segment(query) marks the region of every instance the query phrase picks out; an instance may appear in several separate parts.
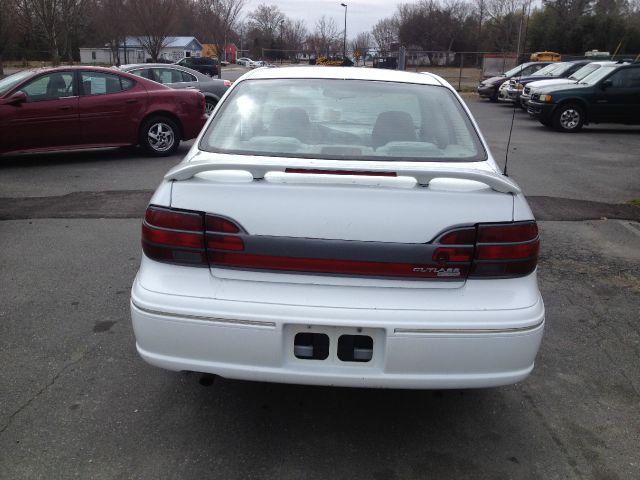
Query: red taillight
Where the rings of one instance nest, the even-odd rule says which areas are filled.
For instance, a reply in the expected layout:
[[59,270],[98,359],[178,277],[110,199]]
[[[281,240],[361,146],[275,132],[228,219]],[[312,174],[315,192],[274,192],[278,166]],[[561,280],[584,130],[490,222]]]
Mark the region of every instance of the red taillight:
[[240,229],[235,223],[222,217],[211,215],[206,215],[206,227],[208,231],[223,233],[239,233]]
[[317,239],[303,239],[252,237],[233,220],[212,214],[150,206],[147,210],[142,228],[142,244],[145,255],[157,261],[186,265],[258,269],[281,271],[389,277],[428,278],[443,280],[462,280],[466,278],[502,278],[528,275],[536,269],[540,242],[536,223],[532,221],[497,224],[480,224],[470,227],[460,227],[441,234],[431,243],[411,246],[405,245],[395,247],[384,244],[373,247],[368,241],[354,251],[353,243],[349,242],[346,254],[342,245],[330,240],[320,246]]
[[240,251],[244,250],[244,244],[243,240],[239,237],[231,236],[207,234],[207,248],[212,249],[229,250]]
[[244,250],[244,242],[242,238],[234,234],[239,234],[243,231],[237,224],[230,220],[216,215],[207,214],[205,218],[206,228],[206,237],[207,249],[239,251]]
[[512,277],[524,276],[533,272],[536,268],[540,245],[537,224],[531,221],[502,224],[479,224],[478,229],[475,258],[471,269],[470,278]]
[[146,256],[156,261],[195,266],[207,266],[204,238],[204,214],[200,212],[167,209],[162,207],[150,206],[146,212],[142,228],[142,247]]
[[519,242],[523,242],[536,239],[538,236],[538,230],[536,222],[525,222],[523,223],[504,224],[494,225],[486,225],[480,224],[478,231],[478,243],[496,243]]

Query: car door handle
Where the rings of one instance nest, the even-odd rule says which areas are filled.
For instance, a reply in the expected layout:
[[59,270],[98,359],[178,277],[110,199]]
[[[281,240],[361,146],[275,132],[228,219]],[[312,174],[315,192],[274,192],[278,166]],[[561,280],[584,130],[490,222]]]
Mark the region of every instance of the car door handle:
[[194,86],[188,86],[184,88],[188,89],[196,89],[196,87]]
[[62,111],[70,110],[72,107],[69,105],[65,105],[67,106],[63,106],[58,109]]
[[130,104],[136,103],[139,101],[136,99],[130,99],[125,101],[127,102],[125,103]]

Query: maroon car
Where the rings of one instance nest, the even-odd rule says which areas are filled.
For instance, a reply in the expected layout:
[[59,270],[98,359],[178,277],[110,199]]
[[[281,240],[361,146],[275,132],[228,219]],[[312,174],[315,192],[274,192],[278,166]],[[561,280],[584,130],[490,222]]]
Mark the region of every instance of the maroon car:
[[112,69],[96,67],[59,67],[22,71],[0,80],[0,131],[2,135],[0,154],[23,152],[135,145],[140,145],[153,156],[167,156],[175,151],[181,141],[197,137],[206,120],[204,95],[194,90],[176,90],[143,78]]

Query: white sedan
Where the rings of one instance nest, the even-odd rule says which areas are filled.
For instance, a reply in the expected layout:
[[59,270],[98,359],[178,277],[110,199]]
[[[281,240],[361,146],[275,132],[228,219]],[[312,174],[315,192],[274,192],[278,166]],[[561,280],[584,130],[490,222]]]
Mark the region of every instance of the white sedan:
[[132,288],[131,312],[138,353],[150,364],[170,370],[207,372],[234,379],[337,386],[408,388],[465,388],[498,386],[522,381],[531,373],[543,333],[545,312],[536,277],[539,242],[538,228],[519,186],[499,170],[467,107],[451,86],[438,76],[374,69],[301,67],[253,70],[234,82],[184,160],[168,172],[151,200],[142,225],[142,263]]
[[247,67],[253,62],[253,60],[247,57],[241,57],[236,60],[236,64]]

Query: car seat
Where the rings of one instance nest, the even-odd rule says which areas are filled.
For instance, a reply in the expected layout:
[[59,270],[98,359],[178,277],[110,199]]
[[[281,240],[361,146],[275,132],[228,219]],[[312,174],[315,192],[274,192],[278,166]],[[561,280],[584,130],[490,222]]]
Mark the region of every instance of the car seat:
[[310,143],[312,135],[312,126],[307,111],[300,107],[285,107],[276,109],[273,114],[271,120],[268,130],[268,135],[273,136],[293,137],[304,143]]
[[397,111],[386,111],[380,113],[377,118],[372,133],[372,146],[375,148],[382,146],[392,141],[416,141],[416,132],[412,117],[407,112]]

